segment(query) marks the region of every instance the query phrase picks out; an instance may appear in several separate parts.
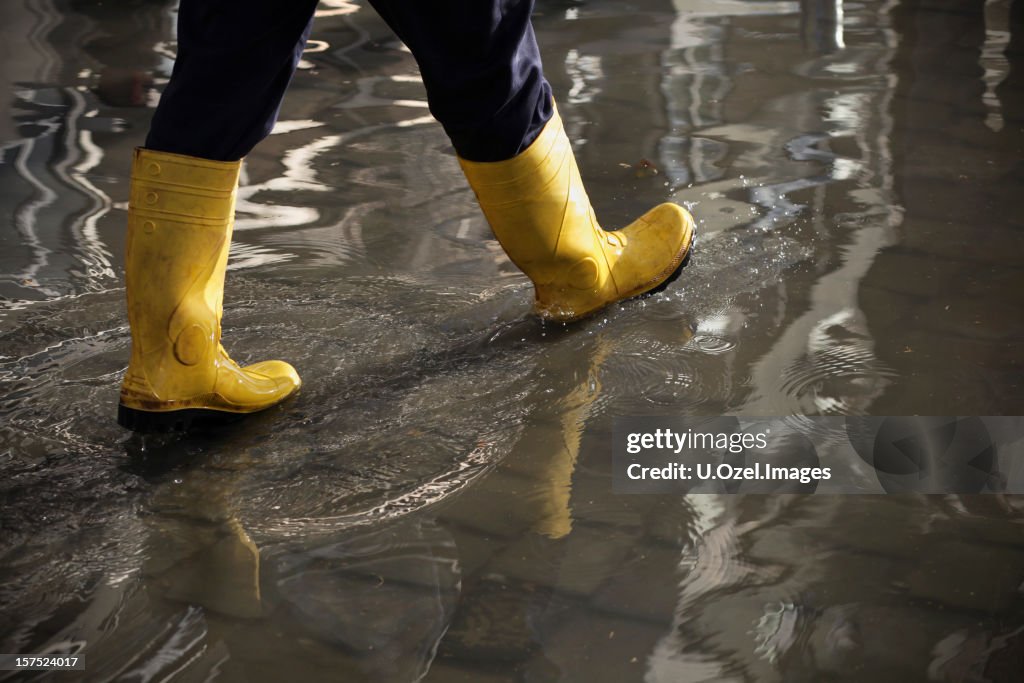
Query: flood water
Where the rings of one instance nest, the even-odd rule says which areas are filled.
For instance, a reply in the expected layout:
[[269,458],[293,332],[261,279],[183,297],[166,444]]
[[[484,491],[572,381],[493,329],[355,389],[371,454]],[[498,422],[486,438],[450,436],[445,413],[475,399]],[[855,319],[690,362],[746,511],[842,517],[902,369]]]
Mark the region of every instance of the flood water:
[[120,378],[129,358],[122,261],[131,148],[140,145],[175,52],[173,1],[3,0],[0,20],[0,653],[81,652],[86,672],[4,674],[0,680],[174,681],[735,681],[1012,682],[1024,680],[1024,504],[1011,497],[616,495],[611,493],[611,421],[624,415],[1023,415],[1024,314],[1024,1],[963,1],[539,0],[535,22],[545,66],[596,210],[605,227],[623,225],[655,203],[673,199],[691,208],[700,229],[693,260],[670,290],[571,327],[542,325],[530,316],[532,289],[493,240],[440,126],[430,118],[414,60],[365,3],[322,0],[312,39],[273,133],[245,162],[225,302],[224,343],[238,362],[287,358],[306,380],[298,398],[218,434],[139,438],[114,423]]

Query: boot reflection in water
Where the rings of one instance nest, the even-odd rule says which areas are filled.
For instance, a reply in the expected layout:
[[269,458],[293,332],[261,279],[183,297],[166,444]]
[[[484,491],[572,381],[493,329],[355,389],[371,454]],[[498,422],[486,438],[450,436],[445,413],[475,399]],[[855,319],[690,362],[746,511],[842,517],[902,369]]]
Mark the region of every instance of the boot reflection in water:
[[[132,340],[131,362],[121,391],[120,424],[139,431],[183,429],[196,420],[231,418],[271,407],[295,393],[301,384],[297,372],[284,361],[267,361],[239,368],[220,345],[221,302],[240,160],[273,129],[280,103],[310,33],[316,0],[228,0],[214,4],[183,0],[179,7],[178,52],[171,80],[163,93],[144,147],[136,152],[129,208],[126,284]],[[513,262],[533,281],[537,316],[566,323],[591,315],[610,303],[649,293],[667,284],[684,264],[692,243],[694,221],[684,209],[670,202],[656,207],[619,231],[606,231],[598,224],[545,78],[531,22],[532,0],[406,2],[399,0],[371,0],[372,5],[411,51],[421,70],[431,111],[451,139],[463,171],[497,239]]]
[[244,451],[224,458],[214,467],[183,466],[183,440],[172,439],[165,443],[149,444],[145,451],[139,450],[140,440],[132,439],[126,445],[127,453],[141,474],[161,480],[147,500],[142,516],[147,533],[142,574],[149,593],[175,603],[184,603],[201,607],[207,612],[235,618],[258,618],[264,614],[261,586],[260,551],[241,522],[237,501],[244,499],[244,477],[253,463]]

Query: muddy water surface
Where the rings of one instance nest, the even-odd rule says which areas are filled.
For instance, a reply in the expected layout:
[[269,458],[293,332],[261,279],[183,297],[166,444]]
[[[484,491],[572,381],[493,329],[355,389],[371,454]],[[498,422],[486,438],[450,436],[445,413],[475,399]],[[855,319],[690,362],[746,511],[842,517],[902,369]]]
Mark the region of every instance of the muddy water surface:
[[539,2],[535,21],[546,67],[595,207],[606,226],[622,225],[655,203],[673,199],[691,208],[700,226],[695,257],[671,290],[572,327],[543,326],[529,316],[531,288],[493,241],[440,127],[430,118],[414,61],[366,5],[326,0],[275,131],[245,162],[225,306],[225,344],[239,363],[280,356],[296,365],[306,382],[299,397],[218,435],[138,438],[113,423],[118,387],[128,356],[122,258],[130,151],[140,143],[175,54],[174,3],[6,0],[0,9],[0,216],[0,653],[83,652],[88,671],[37,679],[109,681],[1019,681],[1024,667],[1024,534],[1015,500],[961,497],[612,496],[610,420],[619,415],[1022,414],[1024,116],[1022,3],[749,1]]

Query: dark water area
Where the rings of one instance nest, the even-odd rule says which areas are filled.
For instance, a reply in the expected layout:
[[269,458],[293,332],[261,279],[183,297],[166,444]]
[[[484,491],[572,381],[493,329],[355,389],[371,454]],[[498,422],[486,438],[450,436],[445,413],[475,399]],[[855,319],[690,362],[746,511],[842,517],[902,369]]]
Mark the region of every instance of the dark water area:
[[530,315],[531,288],[493,239],[440,126],[429,115],[414,60],[365,3],[325,0],[275,131],[245,162],[225,300],[224,342],[236,361],[287,358],[306,380],[299,397],[216,435],[131,436],[113,421],[120,379],[129,359],[122,259],[131,149],[140,144],[175,55],[175,5],[167,0],[3,0],[0,17],[0,653],[82,652],[86,672],[0,674],[0,680],[177,681],[723,681],[1024,682],[1024,503],[1002,496],[894,496],[614,495],[611,491],[611,422],[623,415],[1024,415],[1024,209],[1024,2],[938,0],[842,2],[743,0],[538,1],[535,23],[546,69],[598,215],[606,227],[623,225],[657,202],[675,200],[691,208],[700,230],[693,259],[673,288],[571,327],[542,325]]

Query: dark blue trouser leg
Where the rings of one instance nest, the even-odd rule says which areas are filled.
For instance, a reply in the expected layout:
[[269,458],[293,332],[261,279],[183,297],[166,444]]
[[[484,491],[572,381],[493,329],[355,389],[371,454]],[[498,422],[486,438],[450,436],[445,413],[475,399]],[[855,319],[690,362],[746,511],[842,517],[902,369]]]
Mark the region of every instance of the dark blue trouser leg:
[[316,0],[182,0],[179,8],[178,31],[178,52],[170,81],[162,94],[145,145],[149,149],[224,161],[234,161],[243,157],[270,132],[276,119],[280,103],[300,57],[310,30]]
[[[272,130],[283,96],[309,34],[316,0],[182,0],[179,11],[179,47],[172,77],[161,98],[146,143],[146,148],[217,160],[237,160],[245,155]],[[432,114],[441,122],[459,154],[473,161],[499,161],[515,156],[532,142],[551,115],[551,91],[542,74],[540,58],[530,20],[534,0],[370,0],[384,19],[409,47],[421,68]]]
[[411,51],[420,67],[432,114],[444,127],[460,156],[473,161],[496,161],[508,159],[525,149],[536,137],[552,114],[551,90],[543,76],[540,56],[530,19],[535,0],[368,0]]

